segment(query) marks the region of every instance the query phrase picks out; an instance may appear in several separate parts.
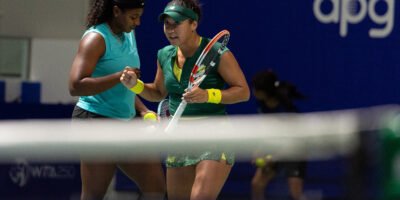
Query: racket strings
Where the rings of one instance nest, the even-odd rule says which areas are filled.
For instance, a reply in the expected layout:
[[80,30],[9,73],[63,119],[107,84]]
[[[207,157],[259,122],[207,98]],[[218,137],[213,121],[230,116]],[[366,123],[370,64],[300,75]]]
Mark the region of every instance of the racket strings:
[[165,99],[161,101],[158,106],[157,113],[160,119],[167,118],[170,116],[169,107],[169,100],[167,99]]
[[[194,67],[191,73],[190,79],[189,80],[188,89],[190,89],[197,85],[198,85],[204,80],[206,76],[213,67],[215,67],[216,63],[216,58],[221,55],[224,51],[230,38],[230,35],[228,31],[224,30],[219,33],[213,38],[210,41],[204,49],[203,51],[196,62]],[[214,48],[218,41],[221,41],[220,45],[217,50]]]

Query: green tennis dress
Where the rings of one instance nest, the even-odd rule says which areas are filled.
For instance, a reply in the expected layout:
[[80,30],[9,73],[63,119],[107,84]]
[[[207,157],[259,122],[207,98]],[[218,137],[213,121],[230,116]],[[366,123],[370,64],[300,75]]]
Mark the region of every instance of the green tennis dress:
[[[182,68],[181,74],[180,78],[175,76],[173,68],[177,58],[177,47],[172,45],[166,46],[158,51],[158,61],[163,71],[164,79],[164,83],[169,94],[169,105],[171,114],[174,114],[181,101],[182,94],[187,87],[191,71],[197,59],[210,40],[207,38],[203,38],[198,49],[192,57],[187,58]],[[227,164],[234,165],[234,153],[221,149],[211,144],[210,146],[202,148],[197,148],[196,151],[169,154],[166,160],[166,167],[181,167],[194,165],[203,160],[217,160],[215,161],[226,160]],[[197,103],[193,104],[188,104],[185,109],[182,115],[183,118],[188,117],[194,117],[217,116],[226,115],[226,106],[223,104],[201,103]],[[222,90],[226,84],[218,72],[219,58],[217,58],[216,67],[212,68],[205,79],[200,85],[199,87],[203,89],[208,89],[213,88]],[[224,52],[229,51],[226,48]]]

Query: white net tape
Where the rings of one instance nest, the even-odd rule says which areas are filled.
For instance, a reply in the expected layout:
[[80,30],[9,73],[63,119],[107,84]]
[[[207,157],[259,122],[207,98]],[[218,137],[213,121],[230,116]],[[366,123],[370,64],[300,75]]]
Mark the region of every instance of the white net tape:
[[0,160],[13,160],[20,157],[41,160],[78,160],[82,158],[98,160],[113,159],[119,160],[144,159],[151,155],[181,152],[188,153],[209,149],[235,152],[238,159],[248,159],[252,157],[255,151],[274,154],[281,159],[321,159],[333,156],[350,153],[357,148],[359,133],[363,131],[379,130],[386,121],[399,113],[398,106],[391,105],[369,108],[349,110],[300,114],[251,115],[207,118],[192,120],[182,120],[176,128],[170,133],[164,133],[165,123],[153,124],[139,120],[125,122],[105,120],[99,121],[72,122],[68,120],[36,120],[4,121],[0,122]]

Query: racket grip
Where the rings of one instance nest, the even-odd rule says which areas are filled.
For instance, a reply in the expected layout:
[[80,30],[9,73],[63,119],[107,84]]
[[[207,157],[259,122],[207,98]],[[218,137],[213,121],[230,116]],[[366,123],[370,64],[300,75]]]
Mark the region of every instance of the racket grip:
[[177,109],[170,122],[169,121],[167,128],[166,126],[165,132],[169,132],[173,130],[176,126],[179,120],[182,115],[183,111],[184,111],[187,104],[188,103],[184,100],[182,100]]

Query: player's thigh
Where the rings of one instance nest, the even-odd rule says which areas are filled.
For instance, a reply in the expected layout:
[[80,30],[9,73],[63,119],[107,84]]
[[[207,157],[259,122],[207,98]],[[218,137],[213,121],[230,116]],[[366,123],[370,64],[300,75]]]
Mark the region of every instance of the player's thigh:
[[117,166],[113,163],[91,162],[81,161],[81,165],[80,166],[81,172],[82,186],[83,192],[96,193],[105,193],[107,190],[108,186],[110,183],[115,171],[116,167]]
[[227,179],[232,168],[232,166],[227,164],[225,161],[204,160],[197,164],[195,181],[193,187],[193,195],[197,192],[204,194],[218,194],[222,188],[226,180]]
[[299,199],[301,196],[303,192],[303,190],[304,180],[302,178],[298,177],[288,177],[288,183],[289,191],[293,199]]
[[118,165],[121,170],[131,179],[136,182],[140,189],[144,192],[165,192],[165,177],[163,169],[161,163],[158,161],[146,162],[124,163],[119,163]]
[[181,167],[167,168],[167,190],[168,198],[176,200],[177,199],[190,199],[190,196],[195,176],[195,166],[187,166],[185,167]]

